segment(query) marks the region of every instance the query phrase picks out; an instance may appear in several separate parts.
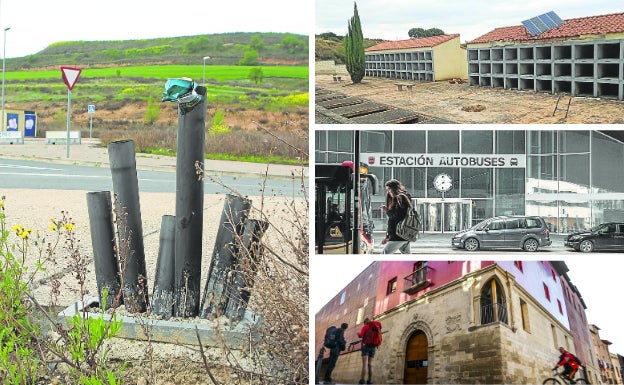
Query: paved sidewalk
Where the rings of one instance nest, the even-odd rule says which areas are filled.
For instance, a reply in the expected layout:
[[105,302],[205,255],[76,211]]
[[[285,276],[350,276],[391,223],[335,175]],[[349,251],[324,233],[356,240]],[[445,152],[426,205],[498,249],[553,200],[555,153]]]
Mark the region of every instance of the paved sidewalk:
[[[93,165],[101,167],[109,167],[109,160],[107,148],[101,146],[98,139],[83,139],[81,144],[70,144],[69,149],[69,157],[67,157],[67,146],[63,144],[46,144],[44,139],[26,138],[24,144],[0,144],[0,158],[26,159],[38,161],[51,161],[57,163],[63,163],[85,165]],[[301,176],[302,172],[306,178],[308,174],[308,167],[285,165],[267,164],[231,161],[213,160],[207,159],[205,163],[206,173],[212,175],[267,175],[273,177],[280,177],[289,178]],[[175,171],[176,163],[176,157],[160,155],[137,153],[136,157],[137,169]]]
[[[454,232],[444,233],[445,234],[437,233],[420,233],[419,237],[416,241],[411,243],[411,247],[413,251],[417,251],[425,249],[451,249],[451,239]],[[560,234],[554,234],[550,233],[550,238],[552,242],[552,246],[545,248],[545,250],[560,248],[562,247],[566,235]],[[374,235],[375,242],[374,249],[374,253],[381,253],[383,246],[379,243],[384,236],[384,232],[375,232]]]

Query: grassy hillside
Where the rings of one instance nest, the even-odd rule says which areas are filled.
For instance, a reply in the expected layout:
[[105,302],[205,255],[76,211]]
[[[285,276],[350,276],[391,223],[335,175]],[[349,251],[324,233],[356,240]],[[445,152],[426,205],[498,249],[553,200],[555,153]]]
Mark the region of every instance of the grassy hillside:
[[121,65],[155,63],[188,64],[200,64],[204,56],[211,56],[210,63],[218,65],[237,65],[249,50],[255,50],[258,54],[259,64],[281,64],[304,65],[308,63],[308,36],[283,33],[229,33],[152,39],[116,41],[75,41],[54,43],[38,53],[24,57],[6,59],[7,70],[38,68],[49,66],[70,65],[93,66],[102,65]]
[[[325,34],[315,36],[315,60],[333,60],[338,64],[345,64],[345,50],[343,41],[344,37],[336,35],[332,33],[323,33]],[[378,39],[368,39],[364,38],[364,47],[367,48],[377,44],[384,40]]]

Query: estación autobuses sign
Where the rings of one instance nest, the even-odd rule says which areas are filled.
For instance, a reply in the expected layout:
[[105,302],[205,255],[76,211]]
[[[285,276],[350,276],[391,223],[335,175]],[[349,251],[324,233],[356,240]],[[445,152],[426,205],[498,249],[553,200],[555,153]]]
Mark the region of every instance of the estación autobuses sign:
[[379,167],[450,167],[483,168],[525,168],[526,164],[526,155],[522,154],[408,154],[392,153],[388,154],[380,153],[362,153],[360,159],[365,162],[370,166]]

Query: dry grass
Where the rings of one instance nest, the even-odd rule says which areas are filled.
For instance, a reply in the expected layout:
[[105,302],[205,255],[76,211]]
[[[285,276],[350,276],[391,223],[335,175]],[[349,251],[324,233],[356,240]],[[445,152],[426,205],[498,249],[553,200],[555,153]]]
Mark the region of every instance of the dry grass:
[[[206,124],[208,132],[216,111],[224,113],[224,124],[230,128],[230,133],[219,135],[206,135],[206,154],[218,154],[237,158],[262,159],[297,159],[299,155],[289,147],[258,129],[258,123],[268,130],[277,134],[283,139],[295,147],[307,149],[309,137],[309,115],[307,107],[293,107],[291,111],[277,111],[253,110],[231,105],[214,105],[208,107]],[[108,110],[99,110],[92,122],[92,136],[101,140],[102,147],[115,140],[132,139],[135,143],[137,152],[176,152],[178,113],[176,104],[167,104],[162,107],[159,119],[152,125],[146,125],[143,121],[145,106],[140,103],[128,103],[123,105],[111,103]],[[59,119],[60,114],[47,110],[42,110],[38,115],[38,136],[44,137],[47,130],[64,130],[66,122]],[[88,138],[90,134],[89,114],[85,113],[73,114],[72,130],[81,130],[83,138]]]
[[[295,159],[301,155],[287,145],[262,131],[235,130],[228,133],[216,135],[206,134],[205,154],[223,154],[239,158],[261,158],[276,157],[290,159]],[[161,128],[160,129],[114,130],[99,132],[97,136],[101,141],[101,145],[105,147],[110,142],[123,139],[133,139],[137,152],[149,152],[155,150],[164,150],[172,153],[176,152],[177,130]],[[300,130],[279,131],[279,137],[299,148],[308,148],[308,131]]]

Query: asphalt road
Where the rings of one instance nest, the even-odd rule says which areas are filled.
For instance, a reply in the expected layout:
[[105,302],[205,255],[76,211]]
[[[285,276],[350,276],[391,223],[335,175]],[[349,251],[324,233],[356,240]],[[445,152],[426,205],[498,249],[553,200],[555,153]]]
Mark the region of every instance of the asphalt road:
[[[0,158],[0,188],[46,189],[55,190],[76,190],[101,191],[112,190],[112,180],[110,168],[85,165],[78,165],[55,163],[17,159],[8,159]],[[205,194],[223,194],[234,190],[243,195],[254,196],[262,195],[264,189],[264,196],[301,196],[300,180],[283,178],[244,176],[232,176],[228,175],[212,176],[207,172],[204,190]],[[175,192],[175,171],[161,171],[137,170],[140,192]]]
[[[474,252],[470,252],[463,249],[459,249],[451,247],[451,242],[452,234],[433,234],[427,233],[419,235],[419,239],[410,245],[412,254],[462,254],[470,257],[477,256],[481,257],[486,256],[494,257],[502,254],[509,255],[517,255],[527,259],[527,256],[535,256],[549,254],[565,254],[582,255],[568,247],[564,246],[564,241],[565,235],[561,234],[551,234],[550,238],[552,242],[551,246],[541,247],[535,252],[528,252],[519,248],[515,249],[481,249]],[[374,249],[375,254],[381,253],[382,246],[376,241]],[[374,239],[377,241],[383,238],[383,233],[375,233]]]

